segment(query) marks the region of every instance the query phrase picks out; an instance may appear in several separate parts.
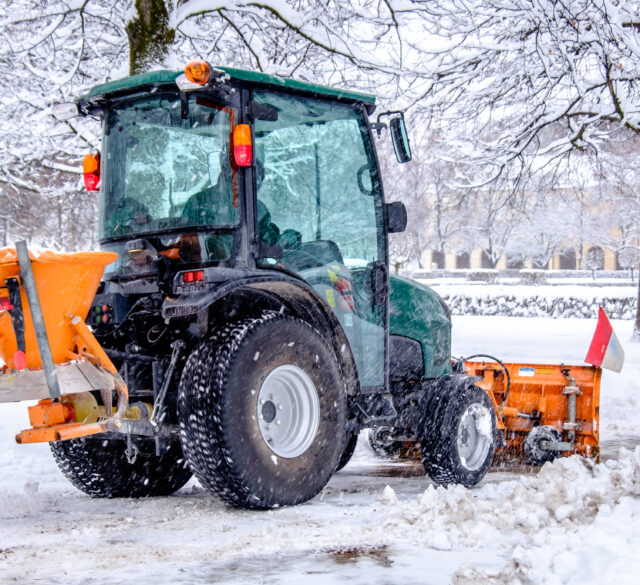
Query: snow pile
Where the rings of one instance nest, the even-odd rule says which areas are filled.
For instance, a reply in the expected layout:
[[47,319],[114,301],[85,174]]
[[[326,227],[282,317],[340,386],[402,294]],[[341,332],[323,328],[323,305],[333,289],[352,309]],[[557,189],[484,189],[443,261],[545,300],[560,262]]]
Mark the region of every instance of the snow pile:
[[635,547],[640,538],[640,446],[633,452],[622,448],[619,458],[598,465],[579,457],[564,458],[543,467],[537,475],[521,477],[517,480],[485,485],[478,490],[467,490],[457,485],[446,489],[431,486],[413,502],[406,503],[386,524],[388,531],[420,534],[422,545],[439,550],[453,550],[461,546],[474,548],[492,546],[511,550],[511,558],[496,575],[467,565],[453,575],[454,585],[489,584],[538,585],[601,583],[637,583],[637,576],[640,572],[640,558]]

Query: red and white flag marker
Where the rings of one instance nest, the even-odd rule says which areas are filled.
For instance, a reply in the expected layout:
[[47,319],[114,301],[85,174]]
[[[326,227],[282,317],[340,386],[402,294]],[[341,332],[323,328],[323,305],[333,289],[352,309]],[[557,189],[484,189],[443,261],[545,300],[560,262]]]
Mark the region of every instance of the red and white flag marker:
[[620,372],[624,362],[624,350],[615,333],[604,310],[600,306],[599,311],[597,327],[587,354],[585,361],[595,366],[612,370],[616,372]]

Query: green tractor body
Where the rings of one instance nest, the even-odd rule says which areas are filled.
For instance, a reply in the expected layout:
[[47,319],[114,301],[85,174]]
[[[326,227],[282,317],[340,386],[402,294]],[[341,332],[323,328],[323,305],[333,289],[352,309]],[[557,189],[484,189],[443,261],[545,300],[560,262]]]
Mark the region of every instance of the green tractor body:
[[[101,436],[52,444],[54,454],[65,474],[85,492],[99,496],[166,494],[179,488],[193,471],[203,485],[233,505],[258,509],[298,503],[313,497],[349,458],[361,429],[371,428],[382,450],[406,440],[421,440],[426,468],[439,483],[477,484],[490,464],[494,448],[495,416],[482,391],[451,369],[451,322],[447,307],[434,291],[410,280],[388,274],[388,233],[404,230],[407,215],[401,203],[386,204],[373,136],[386,125],[368,121],[376,106],[373,96],[224,67],[212,69],[208,83],[189,83],[180,72],[156,71],[97,86],[77,101],[79,112],[102,119],[99,232],[102,249],[118,252],[118,260],[108,268],[87,321],[128,385],[131,401],[152,405],[153,417],[144,434],[112,432],[105,443]],[[389,128],[399,162],[410,158],[403,117],[390,115]],[[489,418],[489,438],[472,436],[482,415]],[[472,464],[465,459],[471,441]],[[98,480],[86,483],[87,470]]]

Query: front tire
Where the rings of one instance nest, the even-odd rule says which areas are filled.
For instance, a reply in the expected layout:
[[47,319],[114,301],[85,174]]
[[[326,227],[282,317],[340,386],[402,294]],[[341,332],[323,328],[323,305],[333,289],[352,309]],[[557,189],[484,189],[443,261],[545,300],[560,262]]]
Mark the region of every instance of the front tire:
[[276,313],[264,313],[262,317],[224,326],[196,348],[188,360],[181,378],[178,403],[181,440],[187,461],[201,483],[208,489],[232,505],[253,509],[265,509],[301,503],[314,497],[326,484],[336,469],[345,448],[346,436],[346,396],[340,369],[334,354],[317,331],[303,321]]
[[496,417],[492,402],[486,392],[464,377],[451,376],[439,382],[428,390],[424,404],[424,420],[420,445],[423,464],[430,478],[436,483],[441,485],[460,484],[471,488],[482,480],[491,465],[496,445]]
[[129,462],[126,453],[126,441],[118,439],[82,438],[51,443],[50,447],[56,462],[61,471],[74,486],[91,497],[118,498],[134,498],[160,496],[167,496],[175,492],[185,485],[193,474],[185,465],[183,454],[179,442],[174,442],[162,456],[155,456],[155,444],[151,441],[145,441],[145,450],[139,451],[134,461]]

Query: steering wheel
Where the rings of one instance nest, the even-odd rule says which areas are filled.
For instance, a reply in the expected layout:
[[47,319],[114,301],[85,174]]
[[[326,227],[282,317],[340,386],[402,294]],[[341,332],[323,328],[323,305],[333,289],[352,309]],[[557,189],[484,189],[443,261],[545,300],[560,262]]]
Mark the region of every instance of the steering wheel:
[[109,219],[113,226],[111,229],[114,235],[121,235],[129,233],[137,226],[148,224],[153,220],[146,205],[131,197],[125,197],[120,202]]
[[[373,183],[370,189],[366,188],[363,182],[363,179],[365,171],[369,171],[369,164],[364,164],[358,169],[357,174],[357,182],[359,190],[366,196],[371,196],[373,193]],[[372,184],[371,179],[369,174],[369,179]]]

